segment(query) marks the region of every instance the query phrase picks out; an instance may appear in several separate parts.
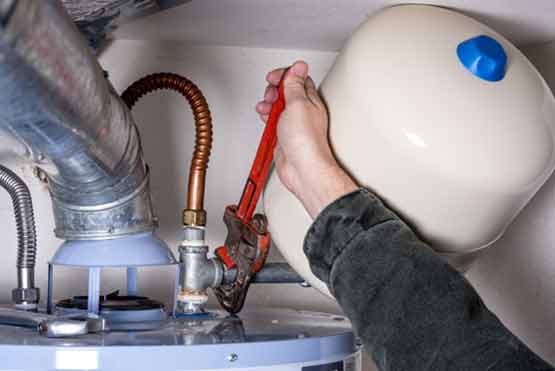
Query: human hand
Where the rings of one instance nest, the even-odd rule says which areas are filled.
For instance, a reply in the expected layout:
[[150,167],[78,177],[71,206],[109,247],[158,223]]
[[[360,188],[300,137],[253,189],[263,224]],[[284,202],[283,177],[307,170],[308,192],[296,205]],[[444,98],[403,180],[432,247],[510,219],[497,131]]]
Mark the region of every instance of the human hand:
[[[304,62],[300,61],[295,63],[287,70],[284,80],[285,110],[281,114],[277,129],[278,142],[274,154],[276,169],[281,182],[301,201],[310,215],[315,218],[324,207],[343,195],[357,189],[356,184],[339,165],[332,153],[328,138],[328,117],[325,105],[319,96],[314,83],[308,74],[308,65]],[[263,121],[267,121],[272,105],[278,99],[278,86],[286,69],[277,69],[267,74],[266,80],[269,84],[266,89],[263,100],[257,104],[256,109]]]

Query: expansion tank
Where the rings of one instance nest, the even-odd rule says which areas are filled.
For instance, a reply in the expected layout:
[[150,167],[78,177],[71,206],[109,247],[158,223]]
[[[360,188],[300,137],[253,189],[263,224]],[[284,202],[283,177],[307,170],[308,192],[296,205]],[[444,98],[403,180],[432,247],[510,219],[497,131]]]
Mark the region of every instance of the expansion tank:
[[[329,109],[331,143],[339,160],[362,187],[367,187],[378,195],[440,253],[457,266],[467,256],[494,243],[554,170],[554,144],[555,102],[551,92],[538,72],[525,56],[503,36],[472,18],[444,8],[420,5],[404,5],[385,9],[368,19],[350,38],[320,87],[320,91]],[[312,221],[299,201],[286,190],[274,172],[265,191],[265,207],[274,241],[290,264],[318,289],[327,293],[326,285],[312,275],[302,249],[303,239]]]

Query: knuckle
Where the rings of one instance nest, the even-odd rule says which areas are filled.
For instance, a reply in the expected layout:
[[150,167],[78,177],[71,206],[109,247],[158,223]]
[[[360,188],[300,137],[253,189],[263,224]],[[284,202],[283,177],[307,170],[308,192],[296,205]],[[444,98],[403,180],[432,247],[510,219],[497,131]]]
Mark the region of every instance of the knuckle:
[[287,87],[300,87],[298,86],[304,87],[304,80],[300,77],[292,75],[285,78],[284,82],[284,86]]
[[287,110],[288,109],[289,109],[293,111],[307,111],[309,108],[307,104],[308,102],[306,98],[307,97],[300,96],[293,99],[292,99],[286,103]]

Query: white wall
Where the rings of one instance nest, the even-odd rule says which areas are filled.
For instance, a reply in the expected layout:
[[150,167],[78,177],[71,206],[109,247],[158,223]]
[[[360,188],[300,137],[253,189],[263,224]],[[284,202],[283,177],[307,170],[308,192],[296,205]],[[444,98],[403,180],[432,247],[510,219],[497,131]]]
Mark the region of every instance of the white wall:
[[[214,149],[210,164],[206,197],[208,216],[208,236],[211,246],[216,247],[223,242],[225,231],[221,218],[225,205],[237,202],[263,127],[254,111],[254,105],[261,96],[265,86],[264,75],[270,68],[289,64],[300,57],[311,63],[313,77],[319,81],[333,62],[334,54],[324,52],[241,48],[237,47],[192,47],[178,43],[149,43],[119,40],[115,42],[101,58],[102,65],[110,72],[110,78],[119,92],[144,74],[163,71],[175,72],[190,78],[202,88],[211,106],[214,120]],[[505,324],[547,360],[555,362],[555,235],[555,182],[551,179],[508,231],[504,238],[482,256],[467,274],[488,305],[496,312]],[[146,157],[151,167],[153,200],[161,222],[160,234],[175,249],[179,239],[181,210],[184,205],[188,169],[193,141],[193,120],[187,105],[181,97],[173,93],[157,93],[145,98],[133,110],[142,136]],[[38,284],[46,290],[46,262],[59,244],[52,234],[53,223],[47,190],[32,176],[31,167],[7,156],[1,149],[0,161],[11,166],[27,181],[33,193],[38,225],[39,243]],[[311,289],[282,285],[275,286],[254,286],[251,290],[247,305],[269,305],[338,312],[337,305]],[[0,302],[8,302],[10,289],[15,285],[15,236],[10,202],[6,194],[0,191],[0,232],[3,238],[3,258],[0,264],[3,274],[0,280]],[[150,269],[141,276],[139,284],[143,293],[165,300],[169,298],[173,276],[171,272]],[[85,275],[68,270],[59,270],[56,294],[58,298],[85,293]],[[555,49],[537,48],[532,51],[537,64],[548,69],[555,87],[554,56],[544,52]],[[103,282],[103,292],[124,286],[121,273],[109,271]],[[280,259],[275,250],[272,260]]]

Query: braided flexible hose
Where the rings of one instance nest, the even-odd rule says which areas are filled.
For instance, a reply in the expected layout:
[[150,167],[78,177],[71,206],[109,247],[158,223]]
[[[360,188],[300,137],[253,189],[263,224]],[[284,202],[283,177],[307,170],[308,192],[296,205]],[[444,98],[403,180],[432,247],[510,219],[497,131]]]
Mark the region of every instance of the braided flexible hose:
[[141,97],[151,92],[161,89],[166,89],[176,91],[186,98],[192,110],[195,119],[196,135],[195,146],[191,163],[189,177],[187,205],[187,209],[191,210],[204,212],[204,194],[206,171],[212,146],[212,119],[208,104],[200,89],[192,82],[186,78],[176,74],[168,73],[159,73],[146,76],[138,80],[131,85],[120,95],[130,110]]
[[0,186],[8,192],[12,200],[13,207],[17,231],[17,241],[18,245],[17,260],[17,268],[25,268],[34,269],[36,260],[36,232],[33,208],[31,196],[29,189],[22,179],[9,169],[0,164]]

